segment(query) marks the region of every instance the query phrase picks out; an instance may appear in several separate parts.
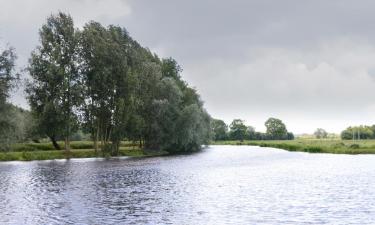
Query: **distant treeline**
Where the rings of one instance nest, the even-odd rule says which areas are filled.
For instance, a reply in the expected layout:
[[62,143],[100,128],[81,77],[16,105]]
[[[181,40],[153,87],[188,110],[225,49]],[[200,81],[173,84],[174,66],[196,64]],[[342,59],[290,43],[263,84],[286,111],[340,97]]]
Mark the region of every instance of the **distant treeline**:
[[240,141],[247,140],[293,140],[294,138],[293,133],[287,131],[286,125],[279,119],[273,118],[269,118],[265,123],[266,129],[266,133],[257,132],[254,127],[248,126],[245,125],[243,120],[239,119],[234,119],[229,126],[225,122],[221,120],[215,119],[212,120],[212,127],[213,139],[217,141],[220,140],[242,140]]
[[[197,91],[189,86],[180,77],[181,68],[173,58],[161,59],[132,39],[124,28],[112,25],[105,27],[94,21],[89,22],[81,29],[76,28],[71,17],[63,12],[49,17],[40,30],[40,44],[31,54],[27,70],[30,76],[26,86],[27,98],[32,112],[21,114],[28,117],[25,138],[36,140],[47,137],[52,141],[56,149],[61,149],[57,141],[65,140],[65,150],[70,150],[71,136],[79,130],[89,134],[95,145],[95,150],[101,149],[115,155],[119,150],[120,142],[125,139],[135,141],[144,148],[162,150],[173,152],[186,152],[198,150],[203,145],[209,142],[211,133],[210,124],[211,118],[204,108]],[[6,100],[18,76],[14,69],[15,55],[13,49],[9,48],[1,53],[0,64],[0,104],[1,148],[5,149],[19,131],[11,110],[15,110]]]
[[343,140],[358,139],[375,139],[375,125],[370,126],[362,125],[360,126],[353,126],[349,127],[343,131],[341,133],[341,137]]

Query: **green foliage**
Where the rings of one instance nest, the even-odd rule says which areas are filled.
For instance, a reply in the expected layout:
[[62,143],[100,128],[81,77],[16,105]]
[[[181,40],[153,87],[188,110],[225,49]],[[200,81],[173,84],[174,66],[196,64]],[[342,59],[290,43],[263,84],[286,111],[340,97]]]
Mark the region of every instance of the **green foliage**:
[[[278,140],[276,139],[285,140],[294,140],[294,134],[290,132],[287,132],[285,126],[280,120],[275,119],[271,118],[271,119],[267,121],[269,126],[273,126],[268,129],[268,133],[257,132],[254,127],[245,125],[243,120],[237,119],[233,120],[229,127],[230,128],[229,133],[226,125],[223,121],[214,119],[211,122],[213,139],[214,141],[233,140],[238,140],[242,141],[247,140]],[[285,128],[281,130],[282,135],[277,133],[277,127],[279,125]],[[269,131],[276,132],[276,133],[272,134]],[[281,125],[278,123],[281,122]],[[274,123],[274,119],[276,122]]]
[[140,145],[148,149],[161,150],[166,150],[172,153],[194,151],[200,149],[202,145],[207,144],[210,138],[210,117],[204,109],[203,104],[195,89],[189,87],[180,77],[181,68],[175,60],[171,58],[161,60],[155,55],[132,39],[124,28],[111,25],[105,28],[98,22],[89,22],[80,30],[74,28],[72,18],[66,14],[60,13],[48,18],[47,22],[40,31],[41,45],[33,53],[30,60],[29,71],[32,79],[27,86],[28,97],[37,126],[38,133],[48,136],[54,144],[55,149],[60,147],[57,140],[63,138],[69,143],[72,133],[80,128],[91,135],[96,150],[100,145],[105,153],[118,156],[122,140],[126,138],[133,141],[139,141]]
[[9,150],[9,146],[20,137],[16,136],[20,128],[17,119],[19,115],[14,113],[16,113],[12,105],[7,102],[11,89],[15,87],[15,82],[18,78],[18,74],[14,71],[16,56],[12,48],[9,48],[0,52],[0,150]]
[[270,139],[277,140],[281,140],[289,138],[288,137],[288,133],[285,124],[279,119],[273,118],[269,118],[265,123],[266,128],[267,130],[266,132]]
[[16,58],[17,58],[13,48],[9,47],[9,48],[2,51],[0,50],[0,111],[2,105],[5,104],[9,95],[10,90],[14,87],[15,83],[15,82],[18,78],[18,74],[15,71],[15,62]]
[[358,126],[354,127],[349,127],[343,131],[342,130],[341,137],[343,140],[358,139],[372,139],[374,138],[374,134],[373,127],[367,126]]
[[361,147],[357,144],[351,144],[349,147],[353,149],[358,149]]
[[285,139],[290,140],[294,140],[294,138],[295,138],[293,133],[291,132],[287,132],[287,138]]
[[[28,85],[27,89],[29,102],[34,115],[38,124],[38,130],[49,137],[54,141],[58,137],[63,137],[67,140],[67,144],[69,144],[69,138],[72,130],[77,127],[78,119],[74,111],[76,107],[80,104],[80,91],[81,85],[77,65],[77,55],[78,43],[77,34],[71,17],[63,13],[59,13],[49,17],[46,24],[40,29],[40,45],[32,54],[28,69],[32,79]],[[69,151],[69,145],[66,147]]]
[[[0,152],[0,161],[20,161],[43,160],[65,159],[72,158],[91,158],[102,157],[102,154],[97,153],[92,149],[76,149],[78,150],[73,150],[67,153],[63,151],[50,150],[46,150],[40,151],[39,150],[31,151],[23,150],[25,151]],[[160,151],[146,151],[142,149],[133,147],[131,148],[120,148],[118,156],[129,156],[136,157],[153,156],[157,156],[166,155],[168,152]],[[72,147],[74,143],[76,142],[72,142]],[[52,144],[50,147],[53,148]]]
[[234,119],[230,125],[229,127],[230,127],[229,137],[233,140],[239,140],[243,141],[246,137],[248,128],[244,123],[244,121],[239,119]]
[[180,77],[180,73],[182,70],[181,68],[176,61],[172,58],[162,59],[162,73],[164,77],[169,77],[174,79],[175,80],[181,81]]
[[228,137],[228,127],[225,123],[224,121],[216,119],[212,119],[211,123],[212,133],[213,138],[215,141],[220,140],[226,140]]

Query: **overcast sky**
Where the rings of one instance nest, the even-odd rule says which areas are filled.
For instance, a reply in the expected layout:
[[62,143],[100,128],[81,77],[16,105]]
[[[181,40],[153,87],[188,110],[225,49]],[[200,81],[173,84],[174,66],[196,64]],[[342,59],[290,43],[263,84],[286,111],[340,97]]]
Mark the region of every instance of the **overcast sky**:
[[[180,63],[184,70],[182,75],[201,95],[207,109],[213,117],[223,119],[228,123],[235,118],[240,118],[260,131],[264,131],[264,121],[269,117],[276,117],[283,120],[289,130],[295,133],[311,133],[319,126],[330,132],[339,132],[349,125],[368,124],[375,124],[375,16],[374,12],[375,1],[369,0],[304,0],[235,0],[231,1],[207,0],[192,0],[186,1],[168,0],[20,0],[0,0],[0,43],[8,43],[17,49],[19,67],[24,67],[31,52],[38,43],[38,30],[45,21],[46,17],[59,10],[70,13],[79,27],[89,20],[96,20],[106,25],[113,24],[124,26],[137,41],[163,57],[173,57]],[[13,102],[21,106],[27,106],[22,90],[13,95]]]

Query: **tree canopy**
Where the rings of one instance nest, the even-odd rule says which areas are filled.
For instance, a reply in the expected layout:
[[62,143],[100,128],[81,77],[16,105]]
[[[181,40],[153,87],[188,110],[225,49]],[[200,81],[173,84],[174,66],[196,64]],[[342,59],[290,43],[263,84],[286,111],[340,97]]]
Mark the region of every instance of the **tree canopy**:
[[239,140],[243,141],[246,138],[247,134],[247,126],[245,125],[243,120],[239,119],[234,119],[230,125],[230,131],[229,135],[231,139],[235,140]]
[[11,105],[8,102],[9,95],[11,90],[15,87],[16,83],[15,81],[18,79],[18,75],[15,70],[15,65],[16,55],[13,48],[9,47],[3,50],[0,49],[0,116],[0,144],[1,142],[0,149],[3,150],[7,150],[10,144],[17,138],[15,135],[15,131],[17,131],[17,125],[15,120],[16,116]]
[[122,140],[139,141],[140,146],[150,149],[166,150],[170,152],[186,152],[198,150],[209,141],[211,132],[210,124],[211,118],[204,108],[199,96],[195,89],[189,87],[185,81],[180,77],[181,68],[173,58],[161,59],[130,37],[126,29],[112,25],[105,27],[99,23],[92,21],[86,24],[81,30],[74,27],[73,19],[69,15],[62,13],[48,17],[46,24],[40,30],[40,44],[31,55],[29,66],[29,71],[32,79],[29,81],[27,91],[32,112],[37,122],[38,129],[52,140],[56,148],[61,147],[56,143],[57,139],[65,139],[65,149],[69,151],[69,141],[73,132],[79,128],[90,133],[97,151],[100,143],[101,150],[107,151],[116,156]]
[[278,140],[287,139],[288,137],[288,132],[285,125],[280,119],[274,118],[269,118],[265,123],[266,128],[266,132],[270,139]]
[[216,119],[212,119],[211,126],[212,127],[212,131],[213,139],[217,141],[218,140],[226,140],[228,137],[228,127],[224,121],[222,120]]

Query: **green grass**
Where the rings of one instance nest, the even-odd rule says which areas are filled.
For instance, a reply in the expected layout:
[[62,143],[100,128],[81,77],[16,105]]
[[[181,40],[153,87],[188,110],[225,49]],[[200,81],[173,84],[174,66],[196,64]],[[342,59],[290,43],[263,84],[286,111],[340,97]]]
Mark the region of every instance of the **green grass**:
[[315,153],[323,153],[346,154],[375,154],[375,140],[361,140],[359,141],[331,139],[296,139],[294,140],[268,141],[219,141],[211,143],[214,145],[250,145],[264,147],[269,147],[282,149],[290,151],[306,152]]
[[[21,152],[22,151],[44,151],[55,150],[51,142],[46,142],[44,143],[18,143],[11,146],[11,151]],[[74,141],[69,145],[71,145],[71,149],[93,149],[95,144],[91,141]],[[125,141],[127,142],[121,142],[121,147],[130,147],[135,146],[130,142]],[[64,148],[64,142],[58,142],[61,148]]]
[[[48,143],[25,143],[17,144],[13,145],[11,151],[7,152],[0,152],[0,161],[20,161],[43,160],[61,159],[74,158],[87,158],[104,157],[108,157],[108,155],[103,155],[102,151],[95,152],[93,148],[93,143],[86,141],[71,142],[71,147],[72,149],[68,155],[66,154],[64,150],[54,150],[52,144]],[[133,145],[129,142],[123,142],[120,147],[119,156],[143,157],[152,156],[157,156],[166,155],[168,152],[160,151],[149,151],[141,149],[138,147]],[[60,143],[62,148],[64,143]]]

